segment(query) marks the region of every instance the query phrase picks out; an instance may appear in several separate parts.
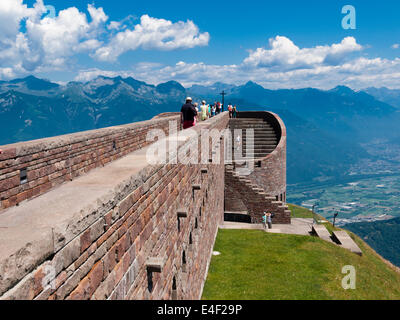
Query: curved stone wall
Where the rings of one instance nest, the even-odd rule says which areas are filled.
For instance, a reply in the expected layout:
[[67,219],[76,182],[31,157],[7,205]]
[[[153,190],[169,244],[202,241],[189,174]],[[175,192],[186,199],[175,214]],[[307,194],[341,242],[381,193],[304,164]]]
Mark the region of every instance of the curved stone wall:
[[275,150],[260,161],[257,161],[255,165],[254,171],[248,178],[255,184],[261,187],[269,195],[276,197],[276,200],[286,202],[286,156],[287,136],[285,124],[277,114],[265,111],[258,111],[256,112],[240,112],[238,118],[262,118],[267,120],[275,130],[278,140],[278,144]]

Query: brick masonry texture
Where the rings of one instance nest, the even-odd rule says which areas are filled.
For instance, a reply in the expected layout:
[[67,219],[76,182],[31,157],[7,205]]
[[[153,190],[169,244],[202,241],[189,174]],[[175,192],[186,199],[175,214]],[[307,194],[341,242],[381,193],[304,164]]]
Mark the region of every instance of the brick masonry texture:
[[[62,223],[51,225],[51,229],[35,230],[35,237],[18,247],[8,256],[1,256],[2,245],[8,241],[0,233],[0,300],[27,299],[45,300],[162,299],[200,299],[218,227],[224,220],[224,206],[230,203],[225,194],[226,188],[235,188],[234,195],[244,197],[236,207],[248,210],[254,223],[259,221],[261,211],[267,208],[278,213],[275,222],[290,223],[290,215],[283,203],[259,189],[253,181],[239,177],[222,163],[141,165],[137,160],[125,180],[87,206],[82,206],[77,213],[65,211],[61,217],[54,215],[54,222],[59,218]],[[7,146],[5,154],[0,159],[1,176],[5,182],[0,183],[5,201],[9,201],[5,194],[18,186],[20,171],[25,165],[28,169],[28,184],[37,181],[40,192],[29,194],[26,199],[36,195],[41,196],[5,210],[22,210],[34,202],[38,203],[45,196],[67,187],[68,183],[62,185],[56,190],[48,191],[62,182],[53,177],[64,172],[69,179],[68,171],[72,162],[78,167],[72,173],[73,178],[86,172],[88,176],[102,172],[115,163],[117,172],[126,166],[123,156],[132,153],[132,159],[142,159],[146,144],[144,140],[149,129],[156,128],[169,132],[168,121],[178,119],[177,114],[162,114],[152,120],[136,124],[99,130]],[[204,140],[201,128],[222,130],[228,127],[229,115],[224,113],[193,128],[199,135],[178,143],[180,152],[190,145],[200,145]],[[221,139],[210,153],[224,158],[224,138]],[[282,161],[287,142],[280,147],[283,151],[266,161],[266,165],[276,161]],[[41,168],[50,168],[53,162],[62,167],[58,170],[48,169],[34,173]],[[276,165],[273,173],[277,180],[283,166]],[[200,163],[201,153],[190,155],[190,159]],[[278,192],[285,190],[284,179],[279,179]],[[3,220],[8,213],[0,214],[0,228]],[[70,160],[71,148],[74,152],[74,161]],[[117,150],[113,150],[113,143],[116,139]],[[85,183],[94,184],[89,178]],[[268,180],[267,175],[259,181]]]
[[278,115],[271,112],[241,112],[239,117],[257,119],[265,119],[274,129],[279,141],[274,151],[259,161],[256,161],[254,170],[250,175],[242,177],[235,176],[231,169],[227,167],[225,175],[225,210],[235,212],[248,211],[252,218],[252,222],[258,223],[262,221],[262,215],[264,211],[274,212],[275,216],[272,223],[290,223],[290,212],[288,208],[285,204],[286,200],[286,128],[283,122]]
[[[145,139],[149,130],[157,128],[169,133],[169,120],[176,120],[176,129],[177,131],[180,118],[176,113],[169,113],[160,115],[149,121],[73,134],[2,146],[4,153],[0,155],[0,211],[18,204],[25,200],[41,195],[55,187],[84,174],[95,168],[104,166],[108,163],[124,156],[149,144]],[[27,173],[27,183],[21,183],[20,174],[24,168]]]

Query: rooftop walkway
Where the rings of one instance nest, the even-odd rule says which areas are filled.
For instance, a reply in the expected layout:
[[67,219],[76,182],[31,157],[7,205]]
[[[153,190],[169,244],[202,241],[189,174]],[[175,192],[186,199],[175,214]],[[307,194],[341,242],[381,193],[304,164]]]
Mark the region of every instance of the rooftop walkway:
[[[299,218],[292,218],[292,224],[273,224],[273,229],[268,229],[265,231],[272,233],[292,234],[301,235],[309,235],[312,229],[313,219]],[[260,230],[265,230],[264,225],[262,224],[252,224],[232,222],[224,222],[224,224],[219,228],[224,229],[239,229]]]
[[[42,195],[5,210],[0,215],[0,274],[12,278],[20,278],[36,265],[58,251],[102,216],[109,212],[117,198],[124,199],[126,191],[141,187],[146,192],[146,181],[150,174],[160,170],[161,165],[149,165],[146,155],[148,149],[154,145],[146,147],[133,152],[100,168],[95,169]],[[177,137],[166,137],[168,151],[168,142],[176,141],[178,148],[193,138],[189,132],[183,130]],[[197,125],[193,129],[198,132],[213,125],[218,119],[216,117]],[[12,277],[10,273],[18,275]]]

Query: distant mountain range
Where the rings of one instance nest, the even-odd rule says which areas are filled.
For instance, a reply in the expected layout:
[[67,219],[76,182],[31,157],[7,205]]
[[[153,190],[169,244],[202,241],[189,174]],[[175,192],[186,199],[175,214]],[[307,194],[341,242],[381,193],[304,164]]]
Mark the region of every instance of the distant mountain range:
[[400,89],[389,89],[384,87],[380,88],[377,88],[372,87],[362,90],[379,100],[387,103],[395,107],[400,109]]
[[346,174],[350,166],[363,158],[371,157],[359,144],[380,137],[396,139],[400,114],[399,110],[387,103],[365,92],[357,92],[342,86],[326,91],[310,88],[294,90],[268,90],[253,82],[238,86],[219,83],[209,86],[195,85],[187,89],[177,82],[172,81],[155,86],[130,78],[116,78],[100,77],[86,83],[74,82],[62,85],[31,76],[26,78],[0,82],[0,145],[116,125],[145,120],[163,112],[178,111],[188,94],[198,101],[205,99],[210,102],[221,100],[219,93],[223,90],[227,91],[226,103],[236,104],[240,110],[269,110],[277,112],[285,121],[288,132],[288,183],[306,182],[321,178],[336,178]]
[[0,123],[1,127],[0,144],[4,144],[86,130],[139,121],[148,119],[161,112],[176,111],[179,104],[185,97],[185,89],[177,82],[170,82],[157,86],[149,85],[131,78],[112,78],[100,77],[87,83],[71,82],[64,86],[56,84],[30,76],[26,78],[5,82],[0,82]]

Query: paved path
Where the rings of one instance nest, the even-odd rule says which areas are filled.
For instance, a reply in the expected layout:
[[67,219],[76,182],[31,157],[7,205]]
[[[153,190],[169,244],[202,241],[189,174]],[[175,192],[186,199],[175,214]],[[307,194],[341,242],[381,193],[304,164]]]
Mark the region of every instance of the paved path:
[[331,243],[334,243],[359,255],[363,255],[360,249],[357,245],[345,231],[336,231],[332,234],[335,241],[332,240],[328,231],[324,225],[313,225],[313,219],[301,218],[291,218],[291,225],[285,224],[273,224],[273,228],[265,230],[263,224],[255,224],[231,222],[224,222],[224,224],[220,226],[220,229],[253,230],[264,230],[269,233],[291,234],[300,235],[311,235],[312,231],[322,239]]
[[[313,219],[297,218],[291,218],[292,223],[290,225],[286,224],[273,224],[273,228],[265,231],[271,233],[293,234],[302,235],[310,235],[312,228]],[[238,229],[259,230],[264,230],[263,224],[253,224],[230,222],[223,222],[225,223],[219,227],[222,229]]]

